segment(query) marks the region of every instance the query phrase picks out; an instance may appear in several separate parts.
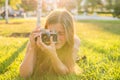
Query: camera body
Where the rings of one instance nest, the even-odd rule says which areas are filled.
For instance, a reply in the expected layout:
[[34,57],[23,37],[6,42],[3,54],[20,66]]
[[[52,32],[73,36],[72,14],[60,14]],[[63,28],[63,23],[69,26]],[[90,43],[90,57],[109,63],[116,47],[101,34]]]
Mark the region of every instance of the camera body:
[[41,36],[42,42],[46,44],[47,45],[51,44],[50,43],[50,38],[52,37],[53,40],[52,41],[56,43],[57,41],[57,32],[56,31],[52,31],[45,29],[41,31]]

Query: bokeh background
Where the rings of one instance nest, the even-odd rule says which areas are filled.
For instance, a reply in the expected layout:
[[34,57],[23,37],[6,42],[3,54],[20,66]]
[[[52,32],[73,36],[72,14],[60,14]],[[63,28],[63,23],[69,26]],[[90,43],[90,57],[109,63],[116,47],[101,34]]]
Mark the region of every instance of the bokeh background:
[[[41,11],[42,9],[41,18],[41,25],[44,26],[45,21],[46,17],[49,13],[55,9],[60,8],[64,8],[68,10],[72,14],[75,21],[75,27],[76,35],[80,38],[81,42],[81,46],[80,46],[78,54],[80,58],[80,59],[77,63],[81,68],[84,72],[80,75],[75,75],[73,74],[59,77],[57,80],[119,80],[120,78],[120,18],[120,0],[42,0],[42,6]],[[36,27],[37,19],[37,8],[38,0],[0,0],[0,80],[25,80],[19,76],[19,67],[24,57],[26,50],[26,46],[29,39],[29,35],[32,30]],[[53,80],[50,78],[46,78],[43,80]]]

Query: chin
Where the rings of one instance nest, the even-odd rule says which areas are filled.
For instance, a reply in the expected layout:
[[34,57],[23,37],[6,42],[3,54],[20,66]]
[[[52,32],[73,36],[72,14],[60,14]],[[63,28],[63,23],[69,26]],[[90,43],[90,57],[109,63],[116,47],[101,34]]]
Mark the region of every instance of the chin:
[[55,45],[56,49],[58,49],[62,48],[65,44],[66,43],[56,43]]
[[63,45],[56,44],[55,46],[57,50],[58,49],[62,48]]
[[60,46],[56,46],[56,49],[60,49],[62,47]]

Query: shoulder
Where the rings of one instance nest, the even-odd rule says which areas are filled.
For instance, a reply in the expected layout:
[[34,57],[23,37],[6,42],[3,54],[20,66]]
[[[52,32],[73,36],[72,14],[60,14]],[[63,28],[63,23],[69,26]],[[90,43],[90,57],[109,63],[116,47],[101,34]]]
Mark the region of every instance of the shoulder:
[[79,47],[80,45],[80,39],[76,34],[74,37],[74,47]]
[[78,51],[79,51],[80,43],[80,38],[79,37],[75,35],[74,38],[74,44],[73,53],[73,57],[75,61],[78,60],[79,60]]

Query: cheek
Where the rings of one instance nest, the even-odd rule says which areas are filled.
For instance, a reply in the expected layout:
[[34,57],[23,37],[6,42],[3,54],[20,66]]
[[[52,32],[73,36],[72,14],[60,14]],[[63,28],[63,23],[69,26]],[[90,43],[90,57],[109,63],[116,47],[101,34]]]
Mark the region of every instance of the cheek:
[[66,37],[64,36],[58,36],[58,44],[56,44],[56,49],[60,49],[66,42]]
[[58,36],[58,40],[61,42],[65,43],[66,41],[66,37],[64,36]]

